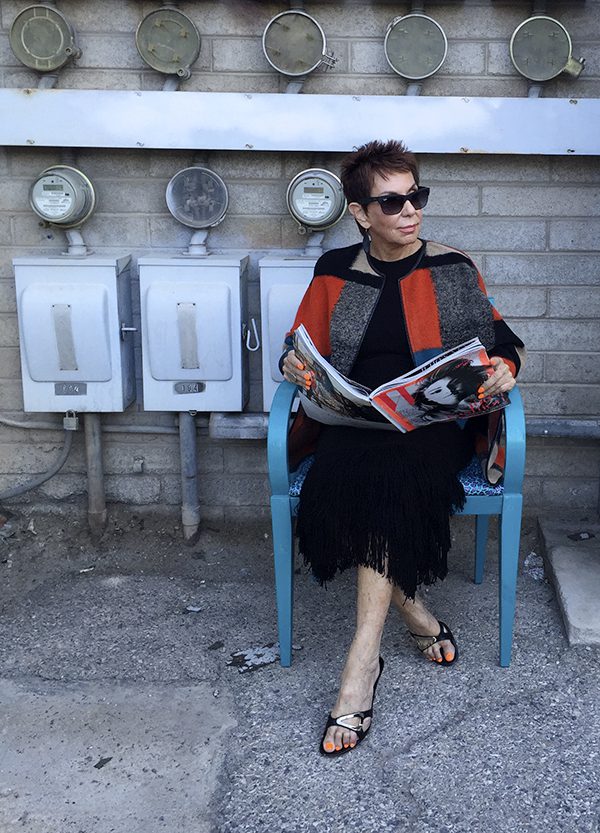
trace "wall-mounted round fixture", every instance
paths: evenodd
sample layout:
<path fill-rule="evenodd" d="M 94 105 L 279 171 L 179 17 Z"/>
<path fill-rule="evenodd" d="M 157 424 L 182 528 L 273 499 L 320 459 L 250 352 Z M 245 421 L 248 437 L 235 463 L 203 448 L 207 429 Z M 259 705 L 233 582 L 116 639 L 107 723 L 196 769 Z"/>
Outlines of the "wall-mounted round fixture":
<path fill-rule="evenodd" d="M 93 184 L 86 175 L 76 168 L 64 165 L 54 165 L 41 172 L 31 186 L 29 196 L 30 204 L 34 212 L 45 221 L 63 228 L 73 228 L 79 226 L 88 219 L 95 207 L 96 199 Z"/>
<path fill-rule="evenodd" d="M 262 40 L 263 50 L 267 60 L 277 71 L 289 76 L 303 76 L 313 71 L 323 64 L 327 67 L 333 67 L 337 60 L 333 54 L 328 54 L 326 50 L 326 40 L 323 30 L 316 20 L 304 11 L 293 10 L 279 13 L 268 23 L 264 31 Z"/>
<path fill-rule="evenodd" d="M 448 45 L 446 36 L 441 26 L 432 18 L 420 13 L 414 13 L 396 18 L 389 23 L 385 36 L 384 49 L 386 58 L 391 68 L 402 77 L 412 80 L 424 79 L 432 75 L 440 69 L 446 57 Z"/>
<path fill-rule="evenodd" d="M 64 15 L 56 9 L 45 5 L 34 5 L 26 8 L 17 15 L 12 24 L 9 35 L 10 45 L 16 57 L 26 66 L 39 72 L 51 72 L 60 68 L 73 58 L 79 57 L 81 53 L 76 44 L 74 30 Z"/>
<path fill-rule="evenodd" d="M 181 170 L 172 177 L 167 186 L 166 193 L 167 206 L 173 217 L 186 226 L 196 229 L 203 229 L 218 225 L 224 218 L 228 208 L 228 192 L 224 181 L 212 171 L 203 167 L 190 167 Z"/>
<path fill-rule="evenodd" d="M 344 214 L 346 204 L 341 183 L 337 176 L 324 169 L 313 168 L 304 170 L 295 176 L 289 184 L 286 196 L 288 210 L 301 226 L 316 231 L 326 229 L 338 222 Z"/>
<path fill-rule="evenodd" d="M 550 80 L 565 72 L 577 78 L 584 67 L 584 59 L 575 60 L 572 56 L 572 43 L 568 32 L 560 22 L 547 16 L 540 15 L 531 17 L 519 25 L 512 35 L 510 42 L 510 57 L 517 71 L 530 80 L 538 82 Z"/>
<path fill-rule="evenodd" d="M 200 50 L 201 39 L 198 31 L 192 20 L 178 10 L 166 7 L 150 12 L 138 25 L 135 36 L 137 49 L 143 60 L 152 68 L 164 74 L 175 75 L 184 78 L 189 78 L 191 65 L 197 60 Z"/>

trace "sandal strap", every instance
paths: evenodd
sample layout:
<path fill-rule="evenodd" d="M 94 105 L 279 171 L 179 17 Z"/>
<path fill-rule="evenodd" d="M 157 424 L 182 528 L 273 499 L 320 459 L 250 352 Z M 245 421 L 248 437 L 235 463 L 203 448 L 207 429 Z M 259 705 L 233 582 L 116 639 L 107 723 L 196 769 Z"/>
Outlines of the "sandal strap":
<path fill-rule="evenodd" d="M 373 710 L 371 707 L 370 709 L 342 715 L 334 718 L 331 713 L 329 714 L 326 726 L 326 730 L 331 726 L 335 726 L 356 732 L 359 738 L 366 733 L 367 729 L 364 728 L 364 720 L 368 718 L 372 718 Z M 359 717 L 360 723 L 356 725 L 349 725 L 349 720 Z"/>
<path fill-rule="evenodd" d="M 451 631 L 446 624 L 438 620 L 438 624 L 440 625 L 440 631 L 437 636 L 416 634 L 409 631 L 410 635 L 414 638 L 417 643 L 418 648 L 423 652 L 435 644 L 442 641 L 450 641 L 454 646 L 455 644 Z"/>

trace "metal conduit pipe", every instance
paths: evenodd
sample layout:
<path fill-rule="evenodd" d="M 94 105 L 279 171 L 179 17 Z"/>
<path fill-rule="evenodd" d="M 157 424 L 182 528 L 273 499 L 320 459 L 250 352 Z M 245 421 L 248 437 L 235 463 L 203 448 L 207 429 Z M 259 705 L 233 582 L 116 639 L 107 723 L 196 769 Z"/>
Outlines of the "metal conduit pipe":
<path fill-rule="evenodd" d="M 0 501 L 2 501 L 21 495 L 39 486 L 51 478 L 58 473 L 65 463 L 71 450 L 73 438 L 73 431 L 68 430 L 64 432 L 65 434 L 65 439 L 63 447 L 57 459 L 51 468 L 46 472 L 35 477 L 31 480 L 0 493 Z"/>
<path fill-rule="evenodd" d="M 130 425 L 113 425 L 101 424 L 101 430 L 105 433 L 144 434 L 164 434 L 179 435 L 179 429 L 175 426 Z M 63 430 L 61 423 L 53 423 L 49 421 L 37 421 L 33 420 L 25 421 L 19 421 L 4 417 L 0 417 L 0 423 L 11 427 L 35 430 Z M 208 417 L 199 422 L 201 427 L 208 427 Z"/>
<path fill-rule="evenodd" d="M 192 545 L 197 541 L 199 534 L 200 517 L 197 475 L 197 457 L 196 428 L 194 415 L 188 412 L 180 412 L 179 418 L 181 473 L 182 509 L 182 525 L 185 544 Z"/>
<path fill-rule="evenodd" d="M 90 529 L 93 535 L 99 535 L 105 528 L 107 517 L 102 456 L 101 421 L 99 414 L 85 413 L 84 418 L 86 463 L 87 467 L 88 501 L 88 521 Z"/>

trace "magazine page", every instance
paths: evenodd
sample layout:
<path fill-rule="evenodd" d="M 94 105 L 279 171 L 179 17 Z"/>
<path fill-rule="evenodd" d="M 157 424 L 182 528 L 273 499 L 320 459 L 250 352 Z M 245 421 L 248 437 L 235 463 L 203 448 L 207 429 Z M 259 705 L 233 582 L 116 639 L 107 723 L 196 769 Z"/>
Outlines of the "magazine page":
<path fill-rule="evenodd" d="M 373 406 L 403 431 L 410 431 L 436 422 L 468 418 L 504 408 L 510 402 L 506 393 L 478 398 L 478 387 L 494 372 L 488 356 L 477 338 L 476 344 L 468 343 L 467 350 L 463 344 L 456 351 L 448 351 L 444 356 L 426 363 L 406 376 L 381 386 L 370 395 Z"/>
<path fill-rule="evenodd" d="M 341 374 L 326 360 L 318 352 L 304 326 L 300 325 L 295 331 L 293 337 L 296 356 L 304 363 L 307 372 L 311 374 L 312 385 L 308 390 L 301 390 L 300 395 L 302 406 L 307 414 L 318 421 L 330 424 L 339 424 L 354 425 L 367 422 L 384 425 L 378 412 L 372 408 L 369 396 L 369 389 L 354 383 Z"/>

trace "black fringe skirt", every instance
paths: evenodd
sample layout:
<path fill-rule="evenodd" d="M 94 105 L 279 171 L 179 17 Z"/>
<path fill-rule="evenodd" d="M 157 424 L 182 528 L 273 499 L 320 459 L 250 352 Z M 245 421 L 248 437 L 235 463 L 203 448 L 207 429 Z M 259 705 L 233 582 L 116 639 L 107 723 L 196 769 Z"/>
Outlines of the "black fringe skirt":
<path fill-rule="evenodd" d="M 405 434 L 398 431 L 358 429 L 345 427 L 323 427 L 314 461 L 301 490 L 297 527 L 300 551 L 320 584 L 331 580 L 337 572 L 355 566 L 367 566 L 386 576 L 412 599 L 419 585 L 433 583 L 447 575 L 447 556 L 451 546 L 449 518 L 454 511 L 463 507 L 466 495 L 457 476 L 473 456 L 473 442 L 468 431 L 463 431 L 454 423 L 439 423 Z"/>

